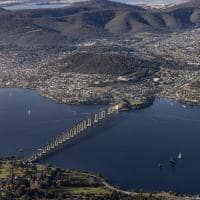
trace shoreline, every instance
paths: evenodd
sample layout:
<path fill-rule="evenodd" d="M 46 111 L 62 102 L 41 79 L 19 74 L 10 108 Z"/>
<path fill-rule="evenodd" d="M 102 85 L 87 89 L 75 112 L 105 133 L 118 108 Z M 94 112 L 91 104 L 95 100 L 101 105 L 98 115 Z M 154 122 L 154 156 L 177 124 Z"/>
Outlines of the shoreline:
<path fill-rule="evenodd" d="M 30 91 L 31 90 L 39 95 L 40 95 L 37 90 L 29 88 L 30 89 L 24 88 L 0 88 L 1 89 L 6 89 L 4 90 L 11 89 L 19 89 L 26 90 Z M 138 109 L 142 109 L 150 106 L 154 102 L 156 98 L 162 99 L 162 97 L 158 97 L 160 96 L 157 97 L 150 102 L 151 101 L 147 102 L 150 104 L 145 104 L 145 106 L 143 105 L 144 107 L 143 108 L 141 107 Z M 128 192 L 129 194 L 133 193 L 131 192 L 119 189 L 118 189 L 117 185 L 115 188 L 115 186 L 111 186 L 114 188 L 118 190 L 119 191 L 125 191 L 126 193 Z M 160 191 L 156 192 L 156 195 L 159 195 L 163 192 L 158 192 Z M 148 194 L 152 192 L 150 192 L 141 192 L 144 194 Z M 175 99 L 165 98 L 167 99 L 175 101 Z M 50 99 L 44 96 L 41 96 L 48 99 L 48 100 Z M 86 172 L 87 174 L 91 174 L 90 172 Z M 168 194 L 168 192 L 164 193 L 167 194 Z M 141 193 L 136 193 L 139 194 Z"/>
<path fill-rule="evenodd" d="M 55 166 L 47 165 L 49 164 L 31 163 L 24 163 L 21 159 L 14 157 L 6 157 L 4 158 L 0 158 L 1 166 L 0 164 L 0 169 L 3 170 L 9 170 L 2 166 L 4 165 L 11 166 L 15 166 L 13 170 L 13 172 L 16 176 L 15 180 L 19 178 L 24 176 L 24 173 L 31 168 L 39 168 L 41 173 L 45 174 L 46 173 L 46 167 L 50 170 L 59 170 L 59 172 L 63 173 L 68 171 L 68 173 L 73 174 L 78 174 L 78 176 L 87 177 L 90 179 L 92 178 L 97 181 L 97 183 L 96 187 L 103 187 L 107 192 L 112 193 L 117 193 L 125 196 L 124 197 L 123 199 L 130 198 L 137 198 L 141 197 L 146 198 L 161 198 L 164 200 L 180 200 L 193 199 L 195 196 L 195 194 L 182 194 L 171 191 L 166 192 L 162 191 L 146 192 L 142 190 L 140 191 L 133 191 L 121 189 L 120 187 L 116 186 L 109 182 L 107 178 L 97 174 L 91 172 L 87 172 L 73 169 L 65 168 L 60 168 Z M 11 181 L 10 173 L 9 171 L 3 175 L 2 176 L 0 172 L 0 183 L 1 185 L 2 181 L 8 179 L 8 184 L 10 180 Z M 61 190 L 62 187 L 59 187 L 56 189 Z M 19 172 L 19 167 L 20 169 L 21 170 L 25 172 Z M 65 181 L 62 177 L 60 181 Z M 32 182 L 31 178 L 30 178 L 29 182 Z M 32 173 L 36 173 L 34 170 Z M 15 181 L 14 182 L 11 184 L 15 184 Z M 68 186 L 66 186 L 66 190 Z"/>
<path fill-rule="evenodd" d="M 69 102 L 63 102 L 59 101 L 56 99 L 52 97 L 47 95 L 43 95 L 40 90 L 41 89 L 35 88 L 17 87 L 0 87 L 0 91 L 2 89 L 15 89 L 30 90 L 35 92 L 40 96 L 44 98 L 54 102 L 58 104 L 67 105 L 81 106 L 82 105 L 103 105 L 107 106 L 117 102 L 111 101 L 106 103 L 102 101 L 94 102 L 74 102 L 73 101 Z M 135 109 L 142 109 L 146 108 L 150 106 L 154 103 L 155 99 L 165 99 L 172 100 L 178 102 L 183 105 L 188 106 L 192 106 L 190 107 L 196 106 L 200 106 L 200 102 L 192 102 L 188 100 L 181 99 L 177 99 L 177 98 L 165 95 L 155 94 L 149 102 L 147 102 L 140 107 Z M 133 110 L 135 110 L 134 108 Z"/>

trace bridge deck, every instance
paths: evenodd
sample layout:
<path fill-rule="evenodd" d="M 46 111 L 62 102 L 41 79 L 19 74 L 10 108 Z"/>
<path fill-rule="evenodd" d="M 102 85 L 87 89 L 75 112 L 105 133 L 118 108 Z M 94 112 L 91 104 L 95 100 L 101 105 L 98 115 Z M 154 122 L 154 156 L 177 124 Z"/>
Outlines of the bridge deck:
<path fill-rule="evenodd" d="M 55 151 L 64 145 L 64 144 L 81 135 L 88 129 L 89 129 L 105 120 L 105 119 L 109 117 L 114 113 L 118 112 L 119 108 L 118 104 L 114 105 L 104 109 L 102 109 L 82 120 L 56 137 L 51 140 L 48 144 L 39 149 L 26 159 L 25 160 L 25 161 L 30 162 L 34 162 L 38 161 L 42 159 L 48 155 Z"/>

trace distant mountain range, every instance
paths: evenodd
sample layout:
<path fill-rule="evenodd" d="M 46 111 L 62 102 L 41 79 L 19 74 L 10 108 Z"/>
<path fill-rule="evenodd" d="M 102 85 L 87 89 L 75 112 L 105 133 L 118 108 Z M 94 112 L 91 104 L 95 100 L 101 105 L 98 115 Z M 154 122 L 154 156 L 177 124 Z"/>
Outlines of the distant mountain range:
<path fill-rule="evenodd" d="M 82 39 L 108 37 L 125 37 L 132 36 L 137 33 L 152 32 L 160 33 L 170 31 L 178 31 L 194 27 L 199 27 L 200 23 L 200 0 L 192 0 L 186 3 L 177 5 L 167 8 L 160 9 L 144 8 L 139 6 L 135 6 L 104 0 L 92 0 L 85 2 L 77 3 L 65 8 L 28 10 L 14 11 L 10 11 L 2 9 L 0 11 L 0 42 L 4 44 L 12 44 L 23 46 L 44 45 L 42 46 L 57 45 L 62 45 L 68 42 Z"/>
<path fill-rule="evenodd" d="M 17 9 L 44 8 L 57 8 L 71 5 L 73 3 L 88 1 L 89 0 L 0 0 L 0 6 L 2 6 L 6 8 L 7 9 Z M 185 2 L 189 0 L 113 0 L 111 1 L 124 3 L 132 5 L 145 5 L 157 7 L 165 5 L 179 4 Z"/>

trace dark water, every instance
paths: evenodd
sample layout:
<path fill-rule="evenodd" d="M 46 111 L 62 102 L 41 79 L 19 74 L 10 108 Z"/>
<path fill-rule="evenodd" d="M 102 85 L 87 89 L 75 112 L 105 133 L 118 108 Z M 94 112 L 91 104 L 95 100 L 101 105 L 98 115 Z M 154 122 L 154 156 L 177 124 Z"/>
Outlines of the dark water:
<path fill-rule="evenodd" d="M 154 190 L 171 190 L 186 193 L 200 193 L 200 108 L 198 107 L 185 107 L 177 102 L 157 99 L 151 107 L 138 111 L 121 113 L 105 123 L 102 127 L 95 128 L 91 131 L 90 136 L 73 145 L 68 146 L 63 150 L 51 156 L 43 162 L 59 166 L 66 167 L 99 173 L 109 178 L 112 183 L 126 189 L 138 189 L 142 188 L 147 191 Z M 0 96 L 0 155 L 11 154 L 19 155 L 19 149 L 24 148 L 23 154 L 27 154 L 47 141 L 51 136 L 55 135 L 71 125 L 76 121 L 88 114 L 96 110 L 101 106 L 74 106 L 60 105 L 41 97 L 32 91 L 17 89 L 0 89 Z M 169 161 L 171 157 L 177 157 L 180 152 L 182 155 L 182 159 L 177 160 L 175 168 L 169 166 Z M 160 170 L 157 163 L 164 163 L 164 168 Z M 30 107 L 31 113 L 29 118 L 27 111 Z"/>

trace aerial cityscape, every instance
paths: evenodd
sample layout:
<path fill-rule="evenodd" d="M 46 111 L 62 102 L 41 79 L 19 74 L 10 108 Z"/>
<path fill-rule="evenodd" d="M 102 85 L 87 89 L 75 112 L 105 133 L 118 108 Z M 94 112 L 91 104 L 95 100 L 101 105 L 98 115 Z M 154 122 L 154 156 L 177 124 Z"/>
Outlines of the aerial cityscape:
<path fill-rule="evenodd" d="M 0 0 L 0 124 L 1 128 L 0 155 L 0 200 L 35 199 L 110 200 L 173 200 L 200 199 L 200 176 L 199 172 L 200 162 L 199 158 L 200 118 L 200 0 L 171 0 L 167 1 L 151 0 L 136 1 L 122 0 L 59 0 L 55 1 L 47 0 L 15 0 L 6 1 Z"/>

